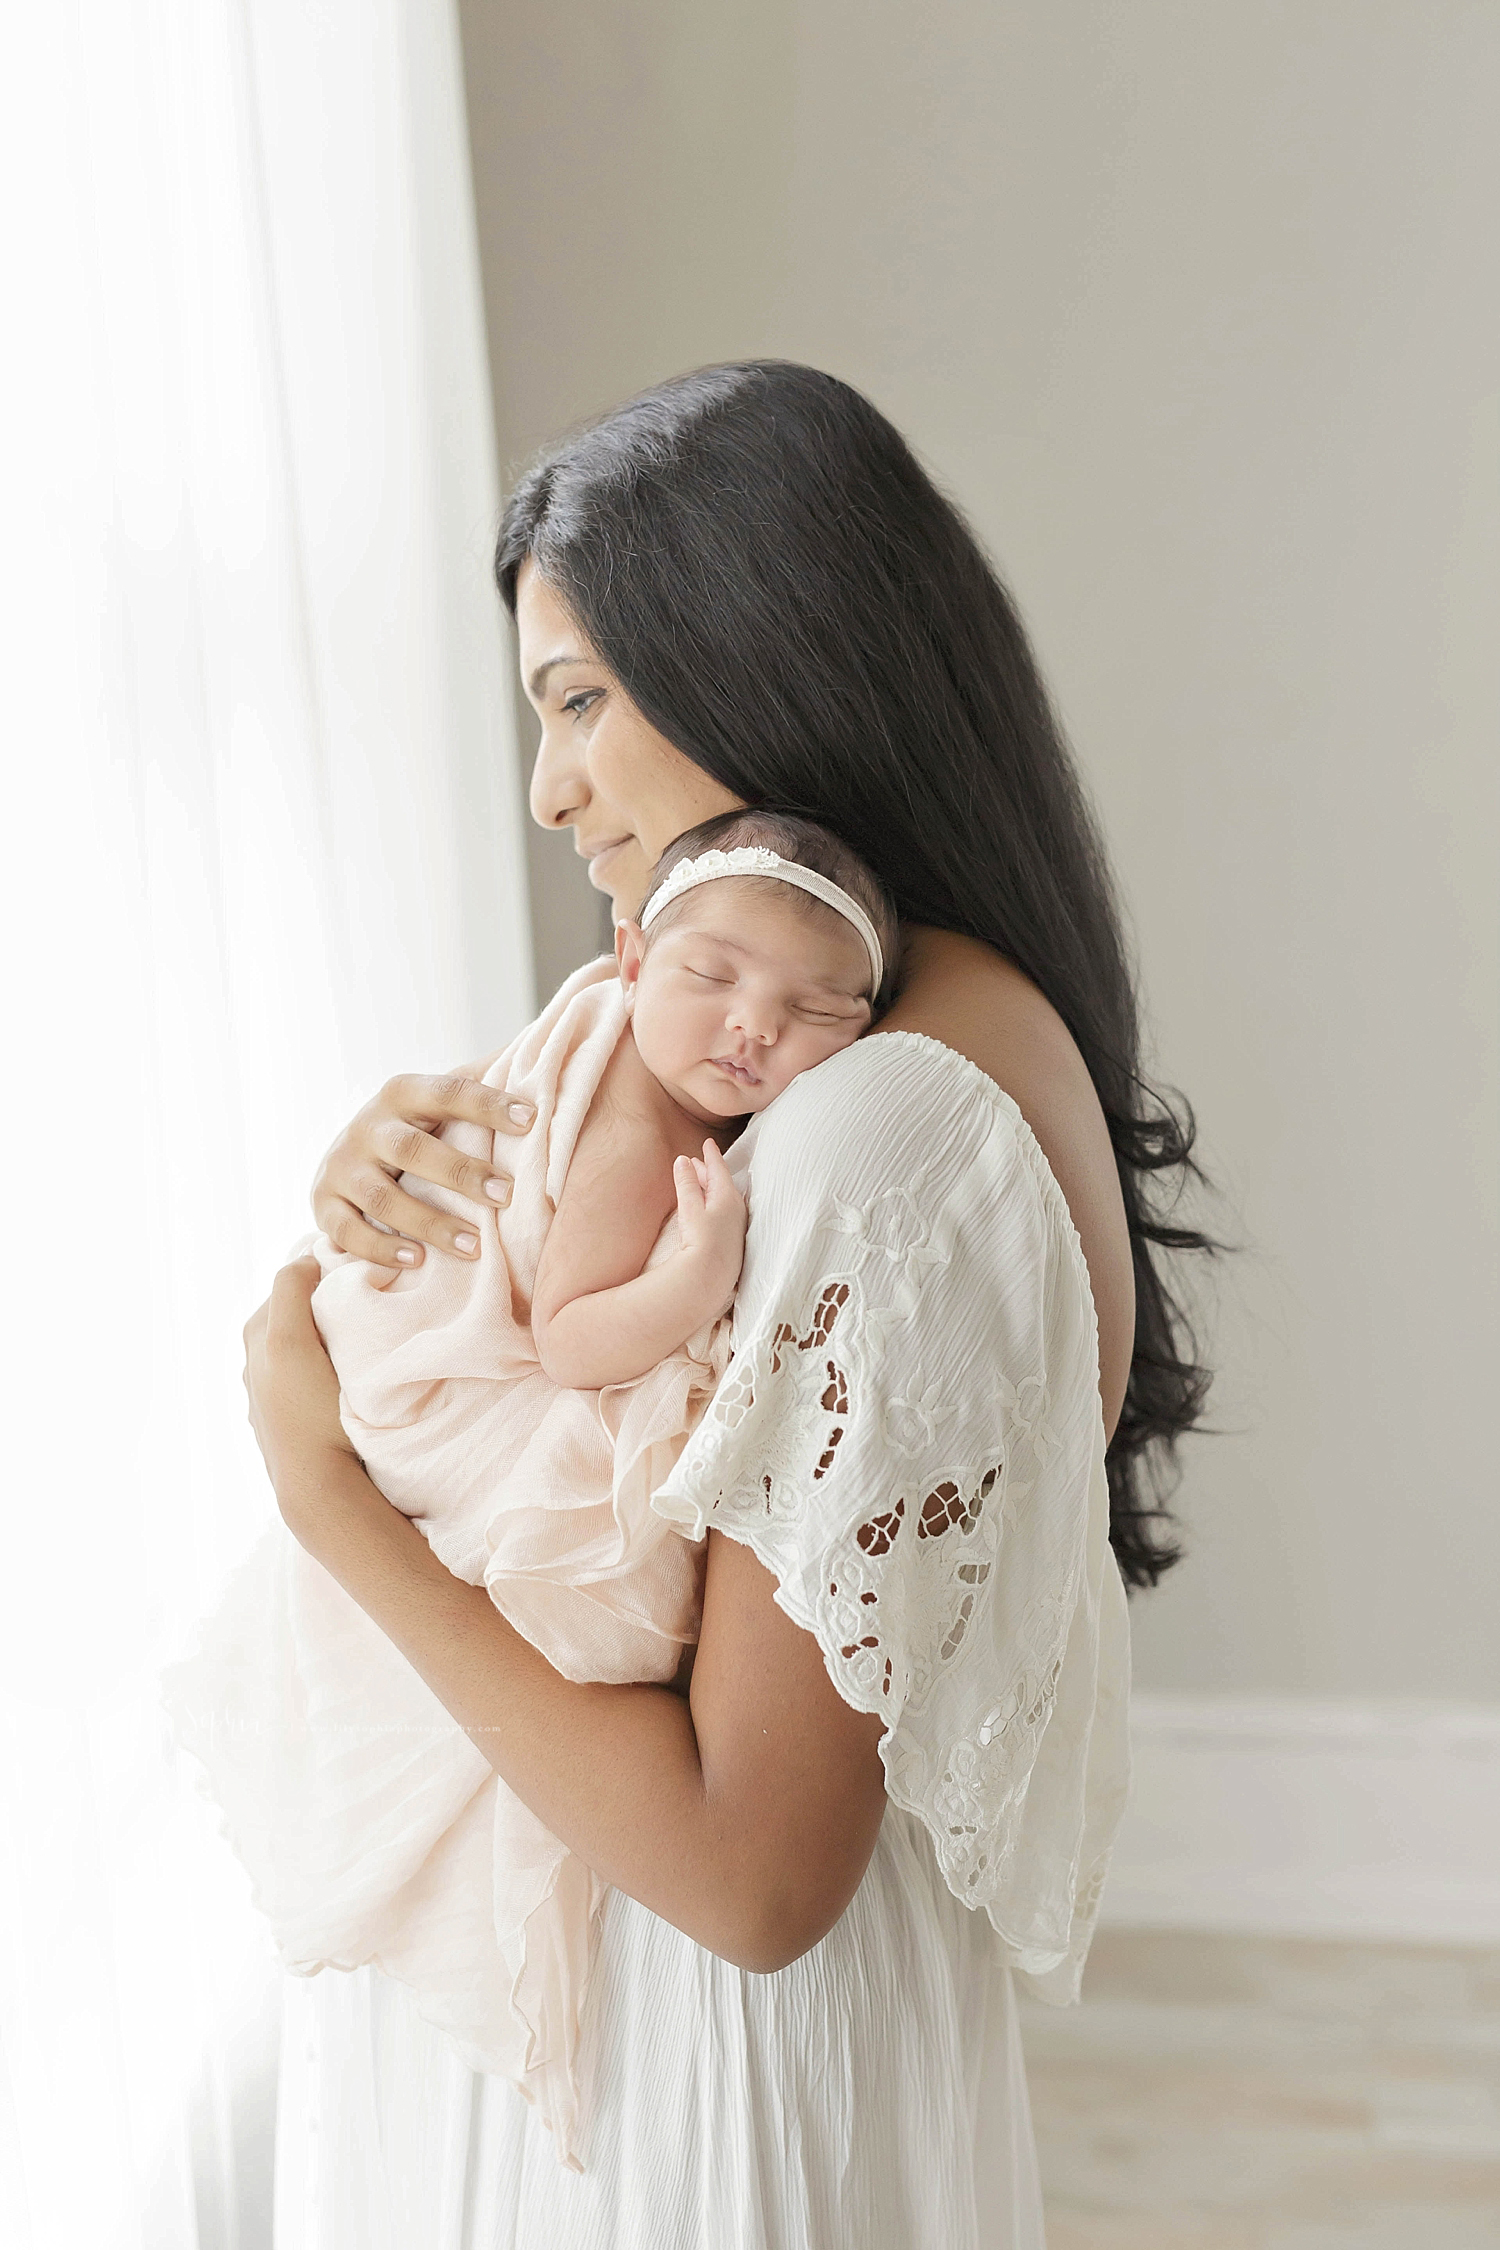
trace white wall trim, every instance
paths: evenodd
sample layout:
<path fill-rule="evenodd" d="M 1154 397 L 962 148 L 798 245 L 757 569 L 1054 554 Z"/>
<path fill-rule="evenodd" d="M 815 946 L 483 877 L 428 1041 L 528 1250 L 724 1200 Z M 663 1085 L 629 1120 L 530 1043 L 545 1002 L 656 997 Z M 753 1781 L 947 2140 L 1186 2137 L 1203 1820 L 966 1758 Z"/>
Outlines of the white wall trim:
<path fill-rule="evenodd" d="M 1500 1942 L 1500 1708 L 1279 1698 L 1197 1698 L 1141 1693 L 1133 1706 L 1134 1787 L 1101 1911 L 1105 1924 L 1437 1942 Z"/>

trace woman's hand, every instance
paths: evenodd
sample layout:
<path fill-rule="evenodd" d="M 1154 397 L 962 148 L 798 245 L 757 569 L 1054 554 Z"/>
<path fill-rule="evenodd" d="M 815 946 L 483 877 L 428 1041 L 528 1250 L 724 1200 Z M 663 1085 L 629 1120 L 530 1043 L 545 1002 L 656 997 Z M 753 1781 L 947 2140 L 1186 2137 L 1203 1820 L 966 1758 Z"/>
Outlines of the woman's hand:
<path fill-rule="evenodd" d="M 358 1460 L 339 1419 L 340 1383 L 312 1318 L 311 1297 L 321 1275 L 317 1262 L 308 1256 L 279 1270 L 269 1299 L 251 1317 L 243 1332 L 246 1353 L 244 1379 L 249 1399 L 249 1418 L 284 1516 L 291 1522 L 298 1496 L 315 1489 L 334 1457 Z"/>
<path fill-rule="evenodd" d="M 536 1111 L 530 1102 L 484 1085 L 478 1075 L 393 1077 L 363 1108 L 326 1153 L 313 1184 L 312 1207 L 319 1227 L 341 1250 L 386 1267 L 419 1265 L 425 1244 L 468 1258 L 478 1257 L 479 1243 L 471 1224 L 406 1193 L 396 1182 L 403 1171 L 480 1203 L 507 1204 L 512 1190 L 509 1178 L 435 1138 L 438 1127 L 447 1120 L 463 1120 L 506 1135 L 528 1132 Z"/>

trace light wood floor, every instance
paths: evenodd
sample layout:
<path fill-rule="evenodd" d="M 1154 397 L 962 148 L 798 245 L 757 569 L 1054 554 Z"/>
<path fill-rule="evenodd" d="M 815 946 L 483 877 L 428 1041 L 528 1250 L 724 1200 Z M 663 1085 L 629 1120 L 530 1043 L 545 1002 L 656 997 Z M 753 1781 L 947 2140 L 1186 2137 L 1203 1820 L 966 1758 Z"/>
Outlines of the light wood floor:
<path fill-rule="evenodd" d="M 1025 2006 L 1023 2024 L 1048 2209 L 1048 2250 L 1500 2250 L 1500 1950 L 1435 1949 L 1105 1930 L 1095 1938 L 1080 2009 Z"/>

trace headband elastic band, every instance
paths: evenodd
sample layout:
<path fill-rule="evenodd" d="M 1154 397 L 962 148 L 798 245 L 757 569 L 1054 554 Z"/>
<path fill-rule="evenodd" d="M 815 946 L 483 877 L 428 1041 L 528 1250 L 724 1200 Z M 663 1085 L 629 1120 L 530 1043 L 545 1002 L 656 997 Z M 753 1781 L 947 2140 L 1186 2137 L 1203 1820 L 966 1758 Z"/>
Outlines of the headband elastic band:
<path fill-rule="evenodd" d="M 783 881 L 821 900 L 840 914 L 855 928 L 866 946 L 871 973 L 870 1000 L 877 998 L 884 976 L 883 953 L 875 927 L 858 901 L 831 879 L 765 847 L 743 846 L 726 851 L 712 850 L 695 857 L 678 861 L 645 906 L 639 921 L 644 932 L 665 907 L 690 890 L 712 880 L 735 876 L 762 876 Z"/>

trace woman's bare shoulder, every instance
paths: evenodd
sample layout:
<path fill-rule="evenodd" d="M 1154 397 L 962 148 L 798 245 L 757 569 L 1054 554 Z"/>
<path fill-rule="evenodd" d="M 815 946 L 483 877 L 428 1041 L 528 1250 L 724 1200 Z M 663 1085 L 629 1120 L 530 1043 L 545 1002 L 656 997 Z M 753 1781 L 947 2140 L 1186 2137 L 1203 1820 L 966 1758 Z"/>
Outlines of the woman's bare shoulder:
<path fill-rule="evenodd" d="M 956 933 L 920 928 L 909 931 L 902 990 L 872 1037 L 891 1030 L 920 1032 L 965 1055 L 1011 1096 L 1033 1133 L 1063 1193 L 1082 1243 L 1099 1320 L 1102 1394 L 1107 1428 L 1112 1430 L 1124 1397 L 1134 1340 L 1134 1290 L 1132 1252 L 1111 1137 L 1088 1069 L 1065 1023 L 1033 983 L 990 947 Z"/>
<path fill-rule="evenodd" d="M 876 1031 L 915 1031 L 937 1039 L 965 1054 L 1006 1090 L 1032 1122 L 1022 1090 L 1045 1111 L 1072 1101 L 1102 1117 L 1086 1066 L 1060 1015 L 1026 976 L 987 945 L 953 932 L 917 928 L 908 933 L 901 986 L 893 1006 L 881 1019 Z"/>

